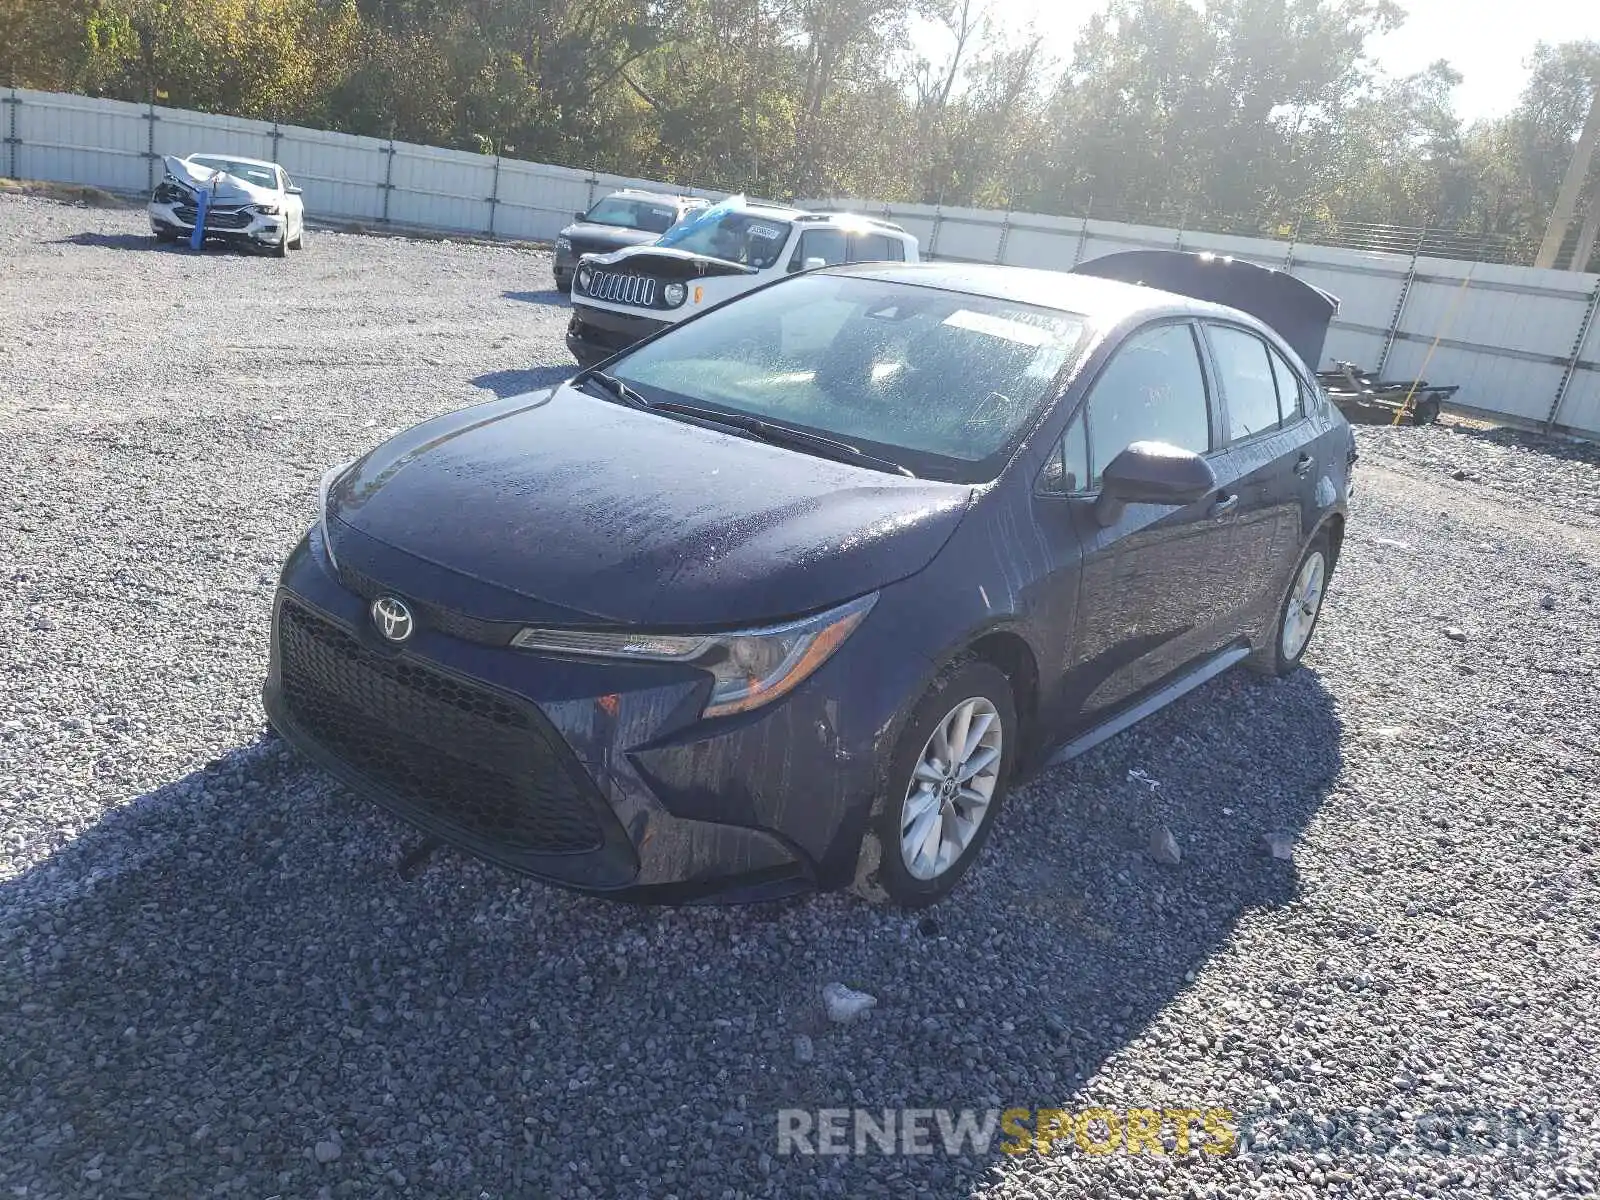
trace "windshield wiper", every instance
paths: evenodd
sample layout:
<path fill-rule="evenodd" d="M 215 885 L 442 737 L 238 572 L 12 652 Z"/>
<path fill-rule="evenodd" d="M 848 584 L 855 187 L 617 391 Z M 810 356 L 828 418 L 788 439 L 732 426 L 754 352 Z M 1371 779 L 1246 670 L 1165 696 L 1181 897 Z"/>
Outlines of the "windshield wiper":
<path fill-rule="evenodd" d="M 586 383 L 594 383 L 612 398 L 634 408 L 649 409 L 656 407 L 641 394 L 619 379 L 591 366 L 581 371 L 569 381 L 570 386 L 579 387 Z"/>
<path fill-rule="evenodd" d="M 768 443 L 806 450 L 836 461 L 856 462 L 877 467 L 908 477 L 914 477 L 912 472 L 900 464 L 868 453 L 845 441 L 779 423 L 775 423 L 749 414 L 726 412 L 670 401 L 660 401 L 652 406 L 657 409 L 718 423 L 738 429 Z"/>
<path fill-rule="evenodd" d="M 571 386 L 578 387 L 592 382 L 610 397 L 635 408 L 686 417 L 734 429 L 771 444 L 805 450 L 836 461 L 856 462 L 913 478 L 915 474 L 901 464 L 868 453 L 849 443 L 820 434 L 769 421 L 749 414 L 731 412 L 670 400 L 652 401 L 616 377 L 592 367 L 581 371 L 569 381 Z"/>

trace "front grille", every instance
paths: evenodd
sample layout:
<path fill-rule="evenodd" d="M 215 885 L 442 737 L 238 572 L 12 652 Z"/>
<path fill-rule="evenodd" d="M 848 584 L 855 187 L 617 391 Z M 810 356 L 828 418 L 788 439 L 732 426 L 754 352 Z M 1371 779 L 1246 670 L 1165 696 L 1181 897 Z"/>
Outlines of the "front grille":
<path fill-rule="evenodd" d="M 207 214 L 207 229 L 227 229 L 234 230 L 247 228 L 253 219 L 249 213 L 238 209 L 214 209 L 209 210 Z M 179 206 L 174 209 L 175 214 L 181 221 L 192 226 L 197 219 L 197 210 L 191 206 Z"/>
<path fill-rule="evenodd" d="M 475 643 L 494 646 L 508 646 L 522 626 L 515 622 L 499 622 L 476 618 L 433 604 L 417 601 L 406 595 L 404 600 L 422 624 L 445 634 Z M 369 602 L 381 596 L 394 594 L 393 589 L 386 587 L 373 577 L 350 567 L 341 565 L 338 572 L 341 582 L 353 592 Z"/>
<path fill-rule="evenodd" d="M 585 293 L 596 299 L 642 307 L 656 307 L 657 281 L 653 278 L 629 273 L 597 270 L 591 273 Z"/>
<path fill-rule="evenodd" d="M 399 656 L 378 652 L 293 600 L 284 599 L 279 613 L 279 650 L 282 699 L 287 717 L 326 751 L 379 789 L 392 806 L 448 839 L 512 869 L 531 869 L 539 856 L 586 853 L 602 848 L 604 835 L 593 786 L 577 778 L 554 729 L 536 709 Z"/>

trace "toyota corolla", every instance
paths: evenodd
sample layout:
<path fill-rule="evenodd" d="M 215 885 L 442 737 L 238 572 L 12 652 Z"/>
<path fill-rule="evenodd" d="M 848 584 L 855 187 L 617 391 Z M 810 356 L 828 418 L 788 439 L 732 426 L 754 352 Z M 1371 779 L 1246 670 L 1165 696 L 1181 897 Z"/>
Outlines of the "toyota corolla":
<path fill-rule="evenodd" d="M 944 896 L 980 854 L 1014 781 L 1108 737 L 1237 662 L 1286 675 L 1306 652 L 1342 542 L 1355 443 L 1312 375 L 1336 301 L 1288 276 L 1225 260 L 1115 255 L 1076 274 L 962 265 L 857 264 L 793 276 L 675 326 L 551 389 L 437 416 L 327 474 L 319 519 L 283 568 L 264 704 L 281 735 L 351 786 L 441 840 L 550 883 L 640 900 L 752 899 L 843 887 L 912 907 Z"/>

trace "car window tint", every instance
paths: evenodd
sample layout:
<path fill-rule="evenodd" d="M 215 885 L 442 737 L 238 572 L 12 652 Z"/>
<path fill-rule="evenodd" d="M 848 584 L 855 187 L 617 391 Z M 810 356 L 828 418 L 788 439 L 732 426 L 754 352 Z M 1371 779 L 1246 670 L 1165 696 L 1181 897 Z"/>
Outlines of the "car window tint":
<path fill-rule="evenodd" d="M 847 257 L 847 239 L 842 231 L 831 229 L 806 231 L 801 237 L 791 263 L 792 269 L 802 269 L 807 258 L 822 258 L 828 266 L 844 263 Z"/>
<path fill-rule="evenodd" d="M 1088 450 L 1092 484 L 1097 484 L 1106 463 L 1135 441 L 1159 441 L 1201 454 L 1211 449 L 1206 389 L 1194 335 L 1187 324 L 1168 324 L 1134 334 L 1122 345 L 1094 385 L 1088 404 Z"/>
<path fill-rule="evenodd" d="M 1229 327 L 1211 326 L 1209 332 L 1217 360 L 1221 384 L 1227 403 L 1229 441 L 1236 441 L 1277 427 L 1280 419 L 1277 390 L 1266 344 L 1254 335 Z"/>
<path fill-rule="evenodd" d="M 861 234 L 852 238 L 852 261 L 903 261 L 903 252 L 898 256 L 893 252 L 900 249 L 898 243 L 883 235 Z"/>
<path fill-rule="evenodd" d="M 1268 347 L 1268 352 L 1277 387 L 1281 420 L 1286 422 L 1304 414 L 1306 410 L 1306 397 L 1304 388 L 1298 376 L 1280 354 Z"/>

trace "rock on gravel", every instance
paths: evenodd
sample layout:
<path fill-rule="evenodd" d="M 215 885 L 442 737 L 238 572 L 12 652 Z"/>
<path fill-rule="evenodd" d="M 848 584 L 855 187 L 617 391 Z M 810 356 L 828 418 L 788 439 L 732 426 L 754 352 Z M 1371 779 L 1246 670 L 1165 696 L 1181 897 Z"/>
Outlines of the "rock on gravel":
<path fill-rule="evenodd" d="M 1151 831 L 1147 848 L 1151 858 L 1158 863 L 1175 866 L 1181 862 L 1182 856 L 1180 848 L 1172 831 L 1164 825 L 1159 825 Z"/>
<path fill-rule="evenodd" d="M 1304 671 L 1278 682 L 1230 671 L 1151 720 L 1013 792 L 981 862 L 932 914 L 880 911 L 839 896 L 741 909 L 624 908 L 527 883 L 445 851 L 411 884 L 395 877 L 405 830 L 298 759 L 264 730 L 257 700 L 275 570 L 311 518 L 319 472 L 419 418 L 565 376 L 565 303 L 549 290 L 548 258 L 528 251 L 313 232 L 309 253 L 282 261 L 151 249 L 140 216 L 0 197 L 0 1076 L 0 1194 L 21 1196 L 954 1197 L 1340 1196 L 1547 1197 L 1593 1193 L 1600 1105 L 1600 1013 L 1594 1003 L 1600 904 L 1600 774 L 1591 719 L 1600 702 L 1595 462 L 1577 447 L 1437 429 L 1362 430 L 1353 522 Z M 1026 1153 L 834 1156 L 779 1153 L 778 1110 L 1222 1107 L 1254 1122 L 1247 1155 Z M 859 1029 L 816 1028 L 818 988 L 834 979 L 887 999 Z M 1552 1112 L 1566 1119 L 1554 1142 L 1459 1153 L 1471 1132 Z M 1184 870 L 1164 870 L 1144 853 L 1153 823 L 1184 832 Z M 1473 630 L 1468 676 L 1433 631 L 1455 621 Z M 1293 834 L 1292 863 L 1260 852 L 1264 829 Z M 812 1063 L 797 1061 L 797 1031 L 818 1038 Z M 1447 466 L 1478 471 L 1480 484 L 1449 481 Z"/>
<path fill-rule="evenodd" d="M 855 1022 L 877 1005 L 878 999 L 873 995 L 855 990 L 839 982 L 830 982 L 822 988 L 821 993 L 828 1019 L 836 1024 L 847 1024 Z"/>

